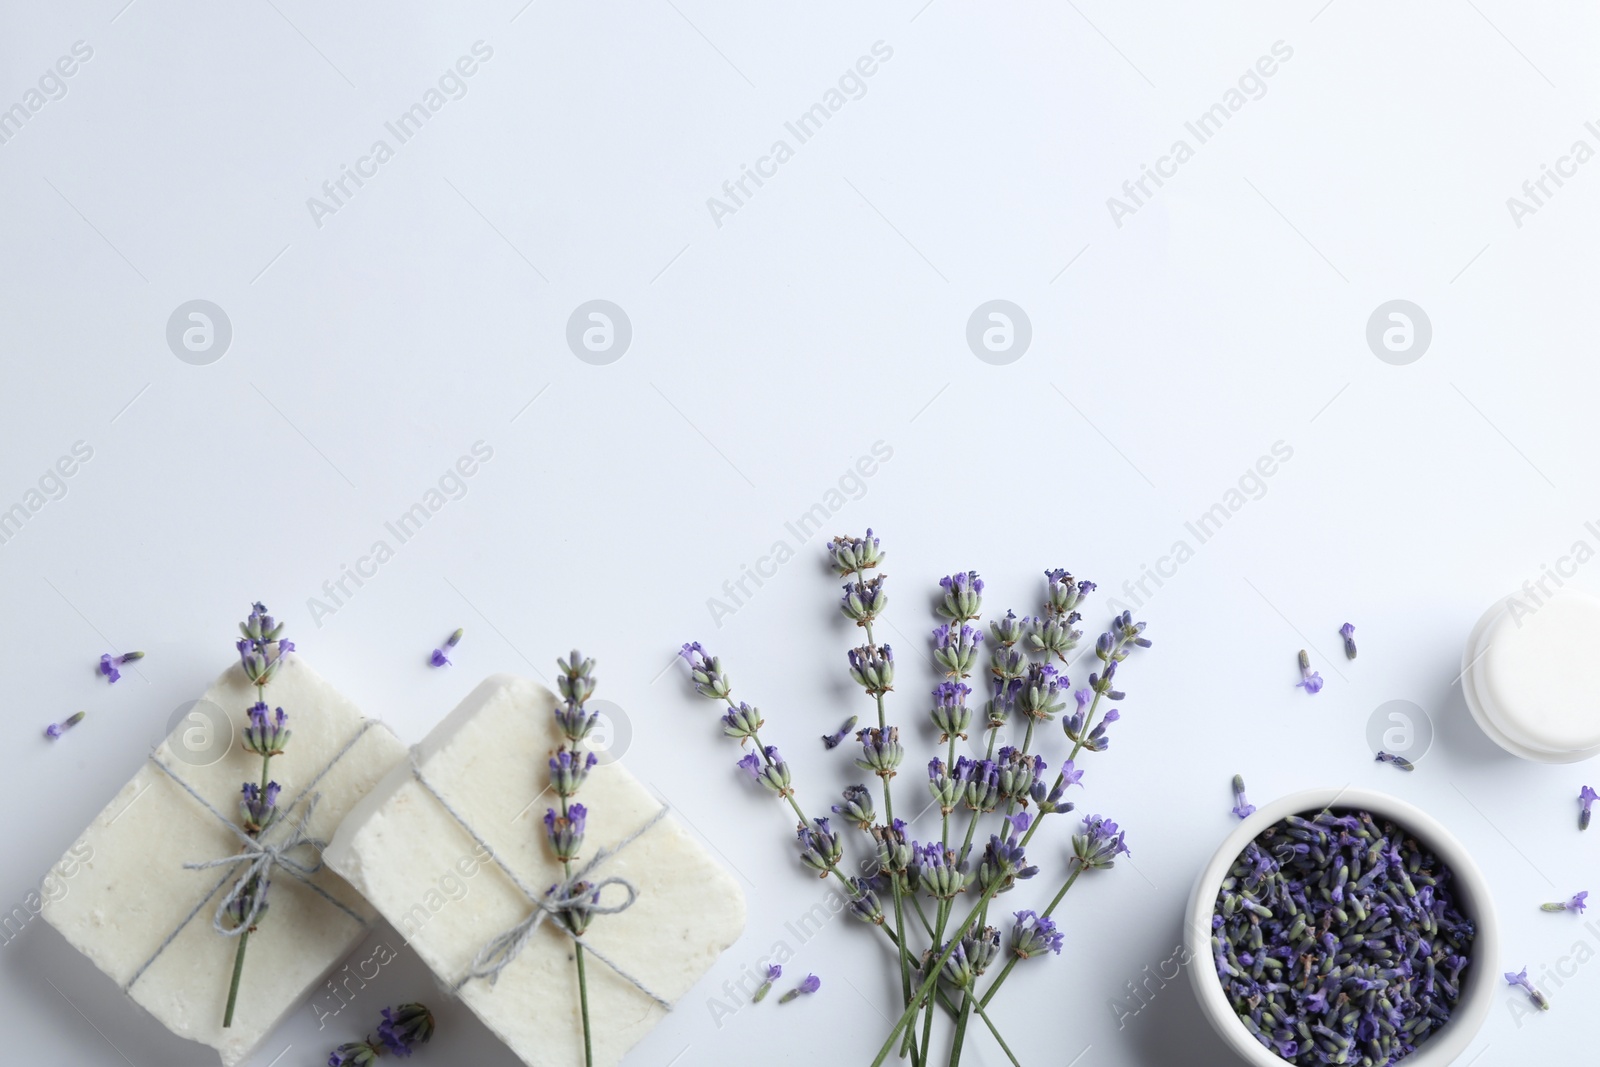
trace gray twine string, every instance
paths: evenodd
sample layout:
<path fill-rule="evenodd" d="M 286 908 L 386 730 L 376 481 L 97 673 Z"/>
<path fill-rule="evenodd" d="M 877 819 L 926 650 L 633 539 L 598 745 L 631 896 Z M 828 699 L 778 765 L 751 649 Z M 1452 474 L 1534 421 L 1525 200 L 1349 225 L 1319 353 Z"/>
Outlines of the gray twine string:
<path fill-rule="evenodd" d="M 305 828 L 321 796 L 312 791 L 377 722 L 367 719 L 356 733 L 329 761 L 285 809 L 279 819 L 263 833 L 263 839 L 272 834 L 280 824 L 294 826 L 294 832 L 285 842 L 274 845 L 252 838 L 152 753 L 151 762 L 182 788 L 220 822 L 245 841 L 246 851 L 219 860 L 183 865 L 187 869 L 206 869 L 246 862 L 250 865 L 243 873 L 227 872 L 187 913 L 122 987 L 127 993 L 200 912 L 207 901 L 231 879 L 235 879 L 234 887 L 218 906 L 213 922 L 213 928 L 226 937 L 238 936 L 254 922 L 265 903 L 260 896 L 253 900 L 249 921 L 232 930 L 221 927 L 221 918 L 253 877 L 265 874 L 276 865 L 363 927 L 370 925 L 367 920 L 308 879 L 323 867 L 320 859 L 310 867 L 284 854 L 302 845 L 309 845 L 320 853 L 326 843 L 306 835 Z M 292 823 L 290 817 L 303 799 L 307 802 L 305 815 L 299 823 Z"/>
<path fill-rule="evenodd" d="M 523 951 L 531 937 L 547 918 L 559 919 L 564 912 L 580 905 L 593 914 L 617 914 L 631 907 L 638 898 L 638 889 L 630 880 L 614 875 L 591 884 L 584 881 L 592 871 L 638 839 L 666 816 L 668 809 L 662 806 L 647 822 L 609 848 L 601 848 L 585 865 L 543 895 L 528 887 L 448 800 L 426 779 L 413 754 L 411 760 L 412 775 L 494 862 L 533 906 L 533 912 L 522 921 L 491 939 L 475 955 L 465 975 L 450 987 L 457 993 L 473 978 L 487 978 L 492 986 L 501 974 Z M 552 928 L 559 930 L 664 1009 L 670 1011 L 673 1005 L 562 923 L 552 922 Z M 584 904 L 610 885 L 622 886 L 628 899 L 614 905 Z"/>

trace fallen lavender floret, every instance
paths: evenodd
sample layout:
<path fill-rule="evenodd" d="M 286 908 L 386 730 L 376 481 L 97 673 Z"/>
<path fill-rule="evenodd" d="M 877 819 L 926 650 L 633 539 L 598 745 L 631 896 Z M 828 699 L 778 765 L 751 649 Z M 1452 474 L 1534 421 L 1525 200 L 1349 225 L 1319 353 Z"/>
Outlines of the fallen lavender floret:
<path fill-rule="evenodd" d="M 822 741 L 826 749 L 834 749 L 848 736 L 854 731 L 858 720 L 858 716 L 850 716 L 834 734 L 822 735 Z"/>
<path fill-rule="evenodd" d="M 98 665 L 98 672 L 106 677 L 109 684 L 113 684 L 121 678 L 119 667 L 143 658 L 144 652 L 135 651 L 119 655 L 103 654 Z"/>
<path fill-rule="evenodd" d="M 1296 683 L 1296 687 L 1304 688 L 1308 695 L 1314 695 L 1324 687 L 1324 681 L 1319 673 L 1311 669 L 1308 653 L 1303 649 L 1298 652 L 1298 663 L 1302 676 L 1302 682 Z"/>
<path fill-rule="evenodd" d="M 809 995 L 820 989 L 821 981 L 815 974 L 808 974 L 796 988 L 789 991 L 782 995 L 779 1000 L 780 1004 L 788 1003 L 802 995 Z"/>
<path fill-rule="evenodd" d="M 1600 799 L 1600 795 L 1588 785 L 1583 785 L 1578 798 L 1581 806 L 1579 821 L 1579 830 L 1585 830 L 1589 827 L 1591 819 L 1591 806 L 1596 799 Z"/>
<path fill-rule="evenodd" d="M 1410 835 L 1364 811 L 1325 812 L 1289 817 L 1268 828 L 1245 847 L 1223 881 L 1213 918 L 1212 951 L 1224 992 L 1243 1024 L 1269 1051 L 1300 1067 L 1340 1064 L 1386 1067 L 1412 1052 L 1449 1019 L 1460 995 L 1462 973 L 1468 965 L 1476 928 L 1455 903 L 1452 872 Z"/>
<path fill-rule="evenodd" d="M 1505 972 L 1504 977 L 1508 984 L 1525 989 L 1531 1001 L 1542 1010 L 1549 1010 L 1550 1006 L 1548 1000 L 1532 983 L 1527 976 L 1527 969 L 1525 966 L 1519 973 Z"/>
<path fill-rule="evenodd" d="M 782 974 L 782 967 L 778 964 L 772 964 L 766 969 L 763 981 L 751 998 L 753 1003 L 759 1003 L 769 994 L 775 982 Z"/>
<path fill-rule="evenodd" d="M 1232 813 L 1241 819 L 1245 819 L 1256 811 L 1255 806 L 1249 803 L 1246 796 L 1245 785 L 1242 775 L 1236 774 L 1232 780 L 1232 786 L 1235 802 Z"/>
<path fill-rule="evenodd" d="M 1340 628 L 1339 632 L 1343 640 L 1345 654 L 1349 660 L 1357 659 L 1357 648 L 1353 638 L 1355 627 L 1347 622 Z"/>
<path fill-rule="evenodd" d="M 1403 757 L 1380 750 L 1375 757 L 1375 761 L 1389 763 L 1405 771 L 1412 771 L 1416 768 L 1412 762 Z"/>
<path fill-rule="evenodd" d="M 463 628 L 457 628 L 447 638 L 443 646 L 432 651 L 429 661 L 431 666 L 437 668 L 451 665 L 452 661 L 448 657 L 449 651 L 454 649 L 463 637 L 464 632 Z"/>
<path fill-rule="evenodd" d="M 86 712 L 78 711 L 60 723 L 52 723 L 44 731 L 46 737 L 52 741 L 59 739 L 63 732 L 78 724 L 86 717 Z"/>
<path fill-rule="evenodd" d="M 1580 914 L 1586 910 L 1586 899 L 1589 894 L 1585 891 L 1580 891 L 1566 901 L 1553 902 L 1541 905 L 1541 910 L 1548 912 L 1572 911 Z"/>

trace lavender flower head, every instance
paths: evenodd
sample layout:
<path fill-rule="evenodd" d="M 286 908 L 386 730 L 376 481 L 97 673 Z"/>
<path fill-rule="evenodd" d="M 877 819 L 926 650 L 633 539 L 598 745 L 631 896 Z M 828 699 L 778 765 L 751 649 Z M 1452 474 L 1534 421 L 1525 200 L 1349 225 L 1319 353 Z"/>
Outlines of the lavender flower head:
<path fill-rule="evenodd" d="M 598 757 L 591 752 L 584 755 L 562 748 L 548 762 L 552 786 L 560 797 L 570 797 L 575 795 L 589 774 L 598 763 Z"/>
<path fill-rule="evenodd" d="M 1027 959 L 1049 952 L 1060 955 L 1064 942 L 1064 936 L 1049 917 L 1039 915 L 1031 909 L 1015 912 L 1015 920 L 1010 937 L 1010 949 L 1019 959 Z"/>
<path fill-rule="evenodd" d="M 371 1067 L 381 1054 L 381 1050 L 368 1041 L 342 1043 L 332 1052 L 327 1062 L 329 1067 Z"/>
<path fill-rule="evenodd" d="M 707 654 L 700 642 L 684 643 L 679 654 L 687 663 L 691 672 L 691 678 L 696 691 L 709 699 L 727 700 L 731 689 L 728 677 L 722 670 L 720 660 Z"/>
<path fill-rule="evenodd" d="M 1588 785 L 1583 785 L 1578 798 L 1580 803 L 1579 830 L 1587 830 L 1591 820 L 1591 808 L 1594 801 L 1600 799 L 1600 795 Z"/>
<path fill-rule="evenodd" d="M 1304 688 L 1308 695 L 1313 695 L 1319 692 L 1324 686 L 1324 681 L 1319 673 L 1311 669 L 1308 653 L 1303 649 L 1298 652 L 1298 663 L 1302 678 L 1301 683 L 1296 683 L 1296 687 Z"/>
<path fill-rule="evenodd" d="M 894 677 L 894 659 L 891 646 L 887 644 L 881 646 L 867 645 L 850 650 L 848 655 L 850 676 L 867 691 L 868 695 L 879 696 L 892 690 Z"/>
<path fill-rule="evenodd" d="M 876 820 L 874 804 L 871 792 L 861 785 L 857 784 L 846 787 L 843 792 L 843 802 L 832 806 L 831 810 L 863 830 L 868 830 Z"/>
<path fill-rule="evenodd" d="M 1047 614 L 1053 618 L 1072 615 L 1065 621 L 1070 624 L 1079 617 L 1074 610 L 1084 596 L 1096 589 L 1095 583 L 1088 581 L 1077 581 L 1067 570 L 1057 568 L 1044 571 L 1047 582 L 1045 605 Z"/>
<path fill-rule="evenodd" d="M 747 740 L 754 738 L 764 723 L 758 708 L 743 702 L 734 705 L 730 702 L 729 710 L 723 715 L 722 720 L 725 735 L 738 740 L 742 743 Z"/>
<path fill-rule="evenodd" d="M 383 1019 L 378 1028 L 379 1039 L 384 1049 L 399 1058 L 409 1057 L 418 1046 L 428 1043 L 433 1035 L 435 1027 L 433 1015 L 429 1009 L 420 1003 L 410 1003 L 382 1010 Z"/>
<path fill-rule="evenodd" d="M 1092 815 L 1085 818 L 1082 831 L 1073 837 L 1073 846 L 1076 859 L 1086 869 L 1112 868 L 1116 856 L 1120 854 L 1131 854 L 1125 842 L 1125 834 L 1115 822 L 1097 815 Z"/>
<path fill-rule="evenodd" d="M 864 538 L 841 536 L 835 537 L 827 546 L 833 568 L 841 576 L 860 574 L 877 566 L 887 554 L 880 549 L 879 540 L 868 527 Z"/>
<path fill-rule="evenodd" d="M 943 599 L 938 608 L 939 614 L 958 623 L 969 621 L 978 617 L 981 607 L 981 600 L 984 584 L 975 570 L 953 574 L 941 579 L 939 584 L 944 591 Z"/>
<path fill-rule="evenodd" d="M 870 882 L 860 877 L 855 877 L 850 880 L 853 892 L 848 905 L 853 916 L 864 922 L 882 926 L 887 920 L 882 908 L 881 902 Z"/>
<path fill-rule="evenodd" d="M 899 742 L 899 728 L 890 726 L 882 729 L 874 727 L 858 731 L 857 738 L 862 743 L 863 755 L 855 760 L 856 766 L 871 771 L 886 780 L 895 776 L 904 756 L 904 746 Z"/>
<path fill-rule="evenodd" d="M 281 791 L 279 784 L 274 781 L 268 783 L 264 790 L 254 782 L 243 784 L 240 804 L 241 822 L 245 831 L 253 836 L 257 836 L 273 824 L 281 814 L 276 807 L 276 802 Z"/>
<path fill-rule="evenodd" d="M 984 635 L 980 629 L 964 624 L 956 625 L 946 623 L 933 630 L 934 644 L 934 660 L 947 676 L 954 678 L 966 677 L 972 673 Z"/>
<path fill-rule="evenodd" d="M 584 739 L 592 730 L 598 721 L 600 712 L 587 710 L 586 703 L 598 686 L 593 673 L 596 660 L 584 657 L 574 648 L 567 660 L 556 659 L 561 671 L 557 679 L 562 701 L 555 711 L 555 719 L 568 740 L 575 743 Z"/>
<path fill-rule="evenodd" d="M 971 725 L 972 713 L 966 702 L 973 691 L 965 683 L 957 681 L 945 681 L 936 686 L 933 692 L 934 706 L 930 714 L 933 724 L 940 732 L 940 743 L 947 742 L 953 737 L 967 738 L 967 732 Z"/>
<path fill-rule="evenodd" d="M 966 862 L 958 860 L 954 851 L 946 848 L 938 840 L 925 845 L 917 844 L 912 845 L 913 856 L 909 870 L 909 881 L 913 889 L 920 889 L 939 900 L 950 900 L 963 891 L 973 878 Z"/>
<path fill-rule="evenodd" d="M 775 746 L 766 746 L 761 753 L 751 752 L 737 762 L 739 766 L 750 773 L 753 779 L 764 785 L 778 795 L 784 797 L 792 795 L 792 773 Z"/>
<path fill-rule="evenodd" d="M 797 831 L 801 862 L 818 873 L 821 878 L 827 878 L 843 857 L 843 841 L 830 830 L 828 818 L 814 818 L 810 826 L 801 825 Z"/>
<path fill-rule="evenodd" d="M 557 859 L 564 863 L 568 863 L 577 858 L 582 846 L 586 825 L 587 810 L 583 804 L 575 802 L 568 807 L 564 816 L 555 809 L 547 809 L 544 822 L 551 845 Z"/>
<path fill-rule="evenodd" d="M 752 996 L 752 1003 L 759 1003 L 769 994 L 775 982 L 782 974 L 782 966 L 777 964 L 767 966 L 762 982 Z"/>
<path fill-rule="evenodd" d="M 264 756 L 281 755 L 293 732 L 286 727 L 287 715 L 281 707 L 277 708 L 274 715 L 269 719 L 267 703 L 258 701 L 247 710 L 249 725 L 243 733 L 243 747 L 248 751 Z"/>
<path fill-rule="evenodd" d="M 1000 646 L 1008 649 L 1015 645 L 1025 637 L 1032 621 L 1026 618 L 1020 619 L 1015 615 L 1014 611 L 1008 610 L 1005 615 L 991 623 L 990 630 L 993 637 Z"/>
<path fill-rule="evenodd" d="M 887 607 L 887 594 L 884 588 L 886 576 L 879 575 L 869 580 L 861 579 L 845 585 L 840 607 L 843 614 L 860 626 L 869 626 Z"/>
<path fill-rule="evenodd" d="M 278 670 L 285 654 L 294 650 L 294 643 L 281 637 L 286 625 L 276 620 L 269 614 L 264 604 L 257 602 L 252 605 L 251 614 L 239 625 L 243 637 L 236 644 L 241 660 L 241 664 L 251 682 L 259 687 L 267 684 Z"/>
<path fill-rule="evenodd" d="M 1016 880 L 1029 879 L 1039 872 L 1037 866 L 1028 865 L 1019 835 L 1029 827 L 1032 817 L 1026 813 L 1018 813 L 1005 820 L 1009 825 L 1004 835 L 991 835 L 980 862 L 977 877 L 978 884 L 986 891 L 993 889 L 996 894 L 1012 889 Z"/>
<path fill-rule="evenodd" d="M 1064 697 L 1070 687 L 1069 678 L 1050 664 L 1030 664 L 1017 695 L 1016 706 L 1026 715 L 1038 722 L 1050 722 L 1065 706 Z"/>

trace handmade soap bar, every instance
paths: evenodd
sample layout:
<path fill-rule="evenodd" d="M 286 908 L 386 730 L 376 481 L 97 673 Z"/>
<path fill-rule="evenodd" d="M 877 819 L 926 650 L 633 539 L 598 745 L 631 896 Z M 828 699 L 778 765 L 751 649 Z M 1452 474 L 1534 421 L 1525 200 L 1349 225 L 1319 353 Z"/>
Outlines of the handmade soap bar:
<path fill-rule="evenodd" d="M 1568 587 L 1538 599 L 1516 593 L 1491 607 L 1475 627 L 1464 652 L 1463 691 L 1469 709 L 1484 731 L 1504 749 L 1524 758 L 1549 763 L 1576 762 L 1600 754 L 1600 657 L 1594 653 L 1600 645 L 1600 599 Z"/>
<path fill-rule="evenodd" d="M 237 880 L 236 868 L 186 869 L 185 865 L 220 859 L 240 852 L 240 840 L 178 780 L 230 818 L 237 819 L 241 785 L 260 776 L 262 759 L 238 743 L 257 691 L 237 664 L 222 675 L 196 707 L 201 716 L 180 723 L 86 830 L 71 852 L 93 851 L 64 898 L 47 904 L 42 915 L 134 999 L 176 1034 L 214 1047 L 229 1067 L 245 1059 L 277 1024 L 357 945 L 376 916 L 359 895 L 325 866 L 309 877 L 321 894 L 279 870 L 271 879 L 268 911 L 249 941 L 235 1017 L 229 1029 L 222 1026 L 237 942 L 214 931 L 215 907 Z M 293 741 L 271 764 L 271 776 L 284 788 L 278 806 L 289 809 L 311 838 L 326 840 L 352 805 L 405 756 L 405 748 L 385 726 L 363 718 L 357 708 L 294 655 L 288 655 L 265 692 L 266 700 L 289 713 Z M 306 844 L 292 855 L 308 867 L 317 864 L 316 848 Z"/>
<path fill-rule="evenodd" d="M 527 1064 L 568 1067 L 584 1063 L 573 941 L 550 922 L 541 925 L 495 980 L 466 977 L 481 949 L 534 914 L 534 907 L 517 882 L 539 894 L 563 879 L 541 823 L 546 808 L 557 803 L 545 763 L 561 742 L 553 717 L 555 695 L 528 680 L 500 674 L 485 681 L 413 750 L 413 762 L 392 772 L 345 818 L 325 858 L 394 925 L 436 974 Z M 582 940 L 626 973 L 627 978 L 586 952 L 595 1065 L 612 1066 L 657 1023 L 665 1010 L 639 987 L 670 1003 L 684 994 L 743 930 L 745 910 L 741 889 L 704 849 L 669 816 L 656 821 L 592 872 L 591 878 L 623 877 L 637 889 L 636 902 L 618 914 L 596 914 Z M 597 766 L 582 787 L 581 800 L 589 812 L 582 860 L 644 828 L 662 810 L 659 802 L 618 762 Z"/>

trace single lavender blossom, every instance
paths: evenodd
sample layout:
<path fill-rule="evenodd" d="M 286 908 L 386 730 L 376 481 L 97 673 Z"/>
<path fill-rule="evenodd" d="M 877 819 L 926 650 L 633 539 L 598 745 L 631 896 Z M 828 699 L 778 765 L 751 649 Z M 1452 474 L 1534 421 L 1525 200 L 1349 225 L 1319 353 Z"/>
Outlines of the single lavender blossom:
<path fill-rule="evenodd" d="M 1504 977 L 1508 984 L 1520 987 L 1524 989 L 1533 1003 L 1542 1010 L 1549 1010 L 1550 1006 L 1547 998 L 1532 983 L 1527 976 L 1527 969 L 1525 966 L 1519 973 L 1505 972 Z"/>
<path fill-rule="evenodd" d="M 582 847 L 586 824 L 587 810 L 583 804 L 574 802 L 568 807 L 564 815 L 553 809 L 548 809 L 544 818 L 547 834 L 556 857 L 561 862 L 568 863 L 577 858 Z"/>
<path fill-rule="evenodd" d="M 752 1003 L 759 1003 L 769 994 L 775 982 L 782 974 L 782 967 L 778 964 L 772 964 L 767 967 L 761 984 L 752 996 Z"/>
<path fill-rule="evenodd" d="M 1086 869 L 1107 868 L 1113 866 L 1115 857 L 1120 854 L 1131 854 L 1125 843 L 1125 831 L 1120 830 L 1116 823 L 1097 815 L 1085 817 L 1082 832 L 1073 836 L 1073 849 L 1078 862 Z"/>
<path fill-rule="evenodd" d="M 1244 781 L 1241 775 L 1236 774 L 1232 780 L 1232 787 L 1235 803 L 1232 809 L 1232 813 L 1241 819 L 1245 819 L 1256 811 L 1255 806 L 1250 804 L 1247 800 Z"/>
<path fill-rule="evenodd" d="M 1584 785 L 1581 789 L 1579 796 L 1579 800 L 1581 807 L 1579 819 L 1579 831 L 1588 829 L 1591 819 L 1591 806 L 1596 799 L 1600 799 L 1600 795 L 1588 785 Z"/>
<path fill-rule="evenodd" d="M 780 1004 L 788 1003 L 802 995 L 809 995 L 815 993 L 820 987 L 821 981 L 815 974 L 808 974 L 796 988 L 785 993 L 779 1000 Z"/>
<path fill-rule="evenodd" d="M 385 1007 L 382 1012 L 383 1020 L 378 1027 L 378 1035 L 384 1049 L 399 1058 L 410 1057 L 418 1046 L 428 1043 L 433 1035 L 435 1027 L 433 1013 L 421 1003 L 409 1003 L 391 1008 Z"/>
<path fill-rule="evenodd" d="M 276 802 L 281 791 L 279 784 L 274 781 L 268 783 L 264 790 L 254 782 L 245 783 L 242 788 L 242 797 L 240 802 L 241 822 L 245 831 L 253 836 L 257 836 L 275 822 L 281 814 L 276 807 Z"/>
<path fill-rule="evenodd" d="M 293 732 L 286 727 L 287 716 L 282 707 L 277 708 L 272 719 L 268 718 L 269 707 L 265 702 L 259 701 L 246 710 L 250 723 L 243 733 L 243 747 L 248 751 L 267 757 L 282 754 Z"/>
<path fill-rule="evenodd" d="M 1573 911 L 1580 914 L 1586 910 L 1586 899 L 1589 894 L 1585 891 L 1580 891 L 1566 901 L 1542 904 L 1540 909 L 1547 912 Z"/>
<path fill-rule="evenodd" d="M 1406 758 L 1380 750 L 1375 757 L 1375 761 L 1389 763 L 1404 771 L 1412 771 L 1416 768 L 1413 763 Z"/>
<path fill-rule="evenodd" d="M 841 576 L 860 574 L 867 570 L 875 568 L 887 554 L 881 550 L 879 540 L 868 527 L 864 538 L 837 536 L 826 546 L 834 569 Z"/>
<path fill-rule="evenodd" d="M 59 739 L 62 733 L 76 725 L 86 717 L 86 712 L 78 711 L 60 723 L 49 724 L 44 732 L 46 737 L 51 740 Z"/>
<path fill-rule="evenodd" d="M 754 738 L 764 723 L 758 709 L 742 701 L 736 706 L 731 705 L 722 718 L 725 734 L 742 742 Z"/>
<path fill-rule="evenodd" d="M 827 878 L 843 857 L 843 841 L 829 828 L 829 819 L 825 818 L 813 818 L 811 826 L 801 825 L 797 830 L 801 862 L 818 873 L 820 878 Z"/>
<path fill-rule="evenodd" d="M 1347 622 L 1341 626 L 1339 632 L 1343 640 L 1344 649 L 1348 660 L 1353 660 L 1357 658 L 1357 648 L 1353 636 L 1355 629 L 1353 624 Z"/>
<path fill-rule="evenodd" d="M 1307 652 L 1302 649 L 1298 654 L 1298 662 L 1302 677 L 1302 682 L 1296 683 L 1296 687 L 1304 688 L 1308 695 L 1313 695 L 1317 693 L 1323 688 L 1324 682 L 1319 673 L 1312 670 Z"/>
<path fill-rule="evenodd" d="M 722 670 L 719 658 L 708 656 L 700 642 L 684 643 L 679 654 L 689 666 L 694 687 L 701 695 L 712 699 L 727 700 L 730 690 L 729 678 Z"/>
<path fill-rule="evenodd" d="M 946 681 L 935 687 L 933 694 L 935 703 L 931 713 L 932 722 L 940 732 L 940 743 L 947 742 L 953 737 L 967 738 L 967 732 L 971 725 L 972 713 L 966 703 L 972 691 L 965 683 Z"/>
<path fill-rule="evenodd" d="M 114 684 L 122 676 L 119 667 L 143 658 L 145 653 L 136 651 L 119 655 L 103 654 L 100 658 L 98 671 L 107 678 L 108 684 Z"/>
<path fill-rule="evenodd" d="M 953 574 L 941 579 L 939 584 L 944 591 L 943 599 L 938 609 L 940 615 L 958 623 L 966 622 L 977 618 L 981 608 L 981 599 L 984 583 L 975 570 Z"/>
<path fill-rule="evenodd" d="M 449 635 L 442 647 L 434 649 L 430 657 L 430 665 L 437 668 L 451 665 L 451 661 L 448 657 L 448 652 L 454 648 L 460 641 L 464 633 L 463 628 L 458 628 Z"/>
<path fill-rule="evenodd" d="M 1061 953 L 1065 937 L 1049 917 L 1043 917 L 1031 910 L 1015 911 L 1015 920 L 1010 937 L 1010 946 L 1012 953 L 1022 960 L 1052 952 L 1057 955 Z"/>
<path fill-rule="evenodd" d="M 830 750 L 836 748 L 855 728 L 858 721 L 858 716 L 850 716 L 835 733 L 821 736 L 825 748 Z"/>
<path fill-rule="evenodd" d="M 872 794 L 862 785 L 857 784 L 846 787 L 843 792 L 843 803 L 832 806 L 831 810 L 863 830 L 869 830 L 876 818 Z"/>
<path fill-rule="evenodd" d="M 738 761 L 738 765 L 750 773 L 753 778 L 781 797 L 791 796 L 793 792 L 792 785 L 792 773 L 775 746 L 766 746 L 762 753 L 751 752 Z"/>

